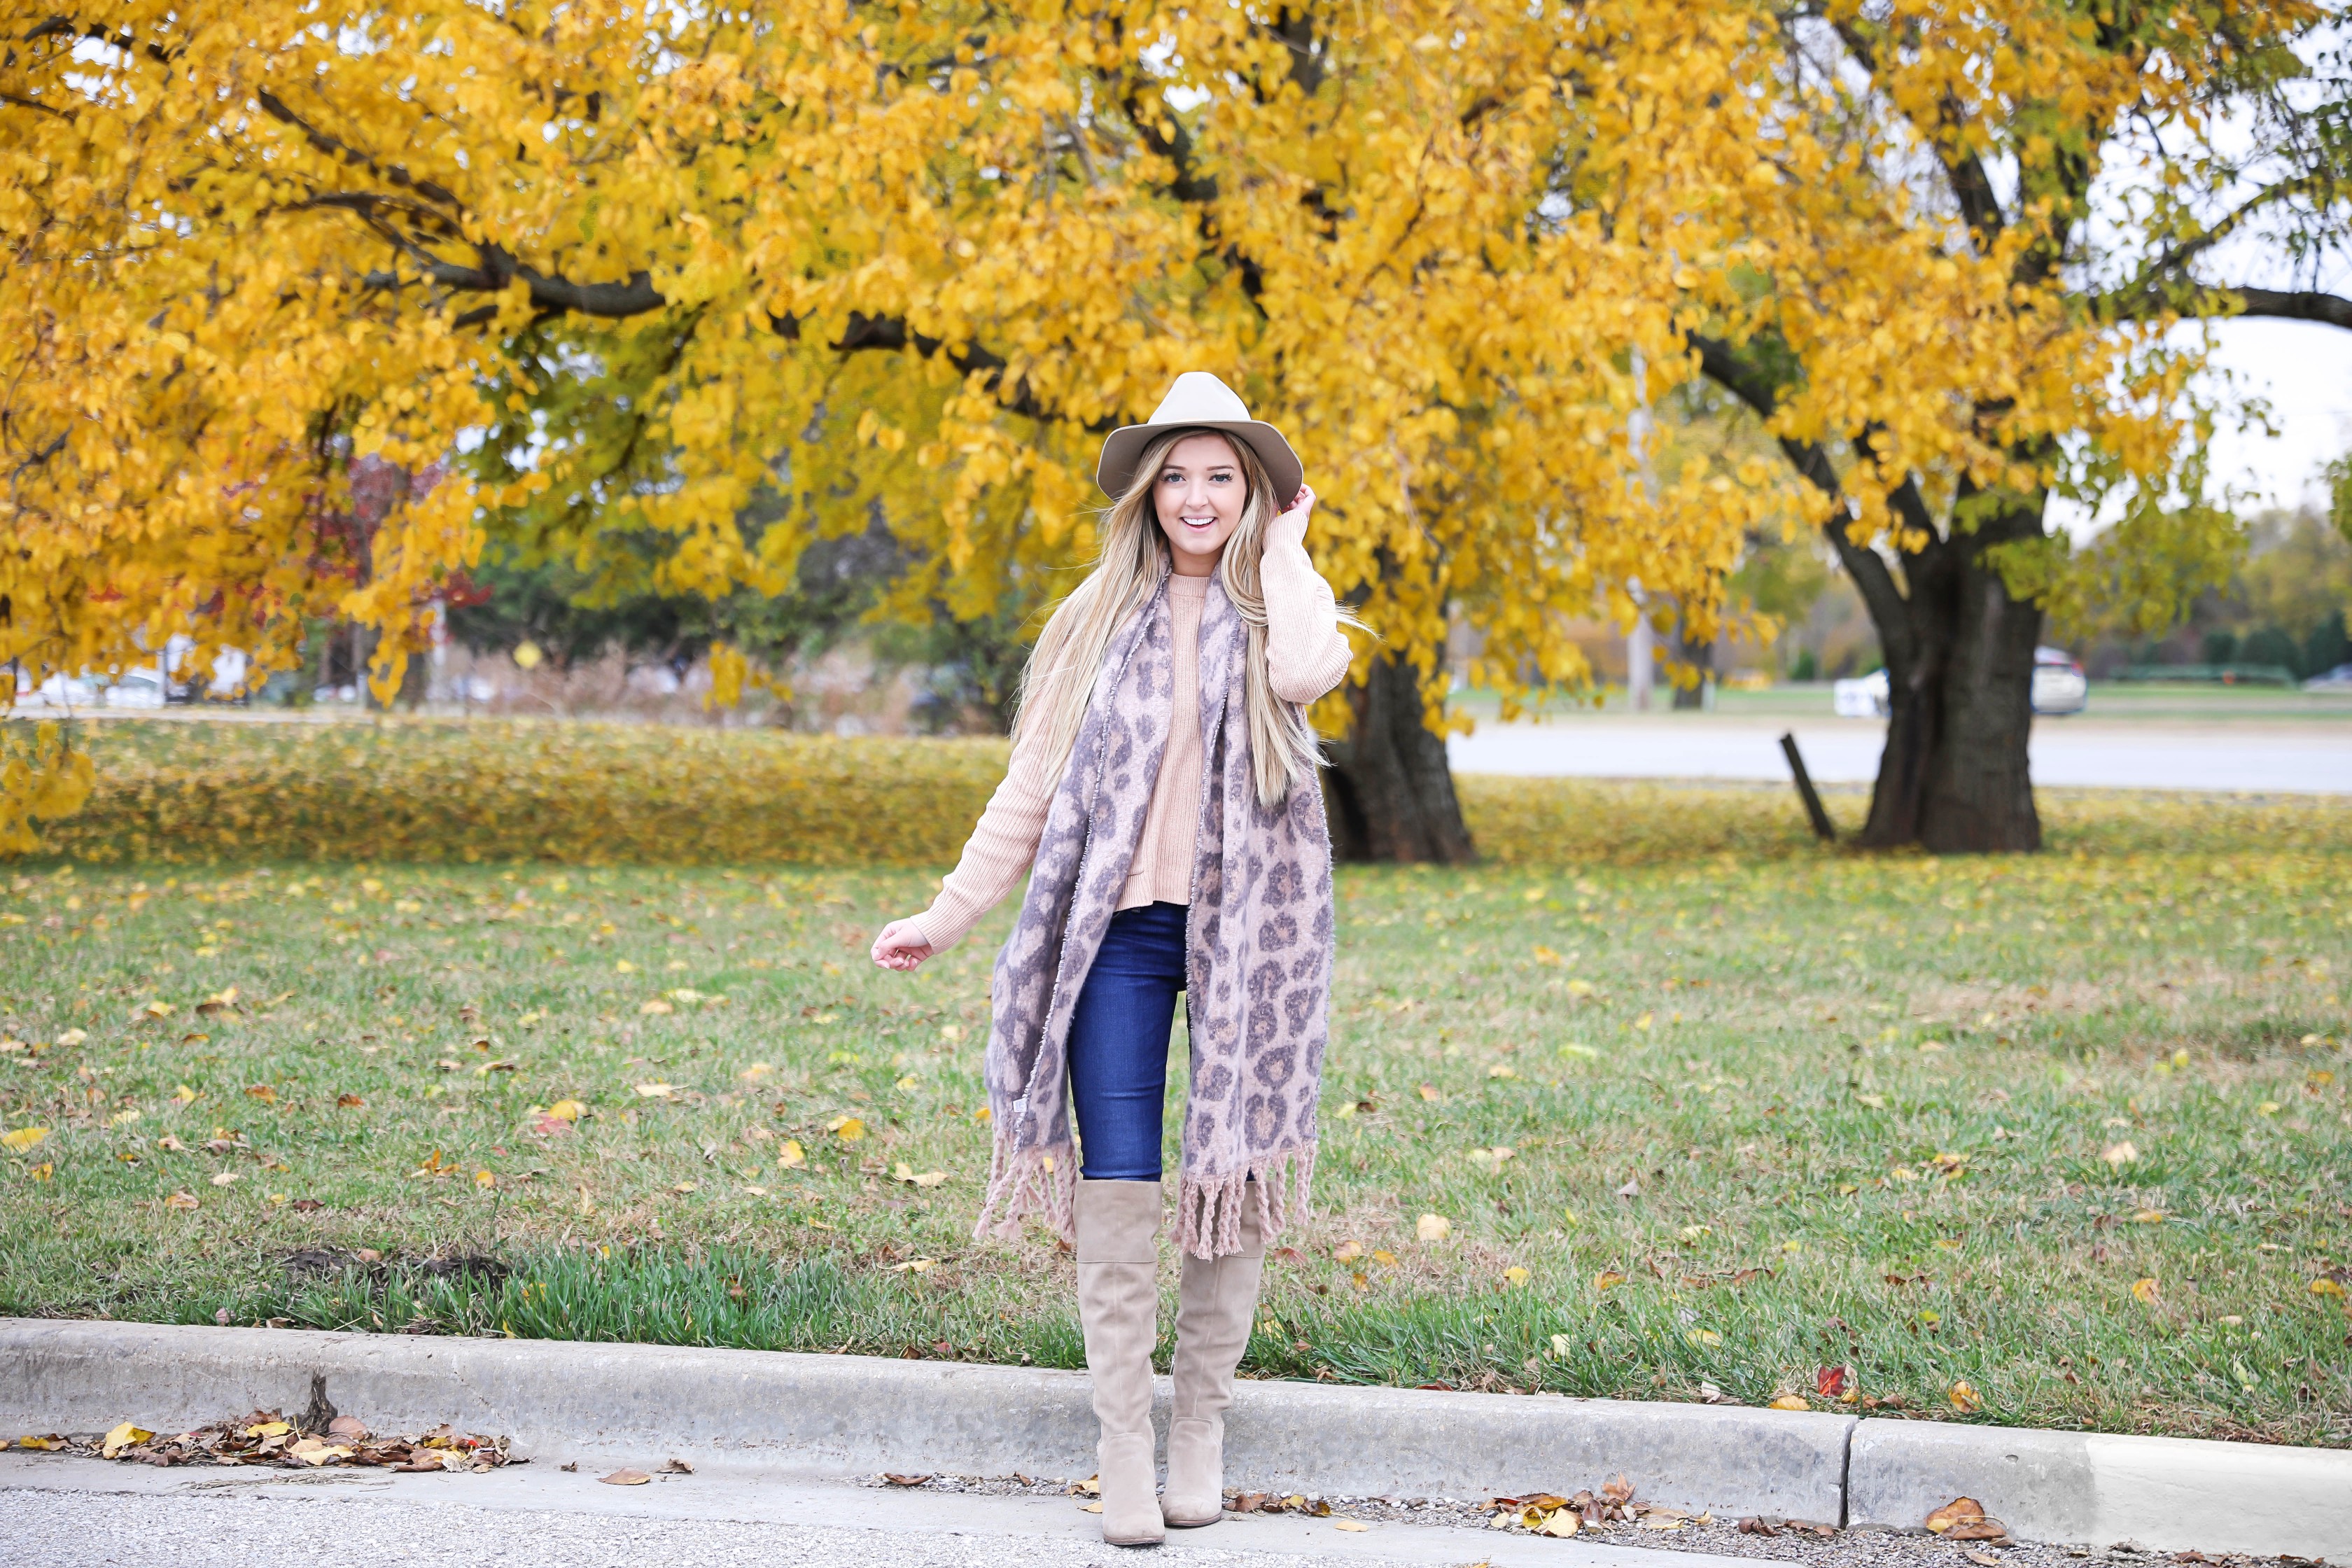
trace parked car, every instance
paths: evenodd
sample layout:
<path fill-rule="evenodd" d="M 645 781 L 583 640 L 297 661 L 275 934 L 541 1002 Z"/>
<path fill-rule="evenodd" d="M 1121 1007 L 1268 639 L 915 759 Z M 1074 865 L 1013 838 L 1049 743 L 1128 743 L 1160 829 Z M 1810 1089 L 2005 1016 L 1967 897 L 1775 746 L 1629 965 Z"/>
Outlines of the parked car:
<path fill-rule="evenodd" d="M 67 711 L 96 706 L 100 702 L 100 683 L 87 678 L 70 678 L 54 673 L 37 688 L 31 685 L 20 672 L 15 703 L 19 710 L 47 709 Z"/>
<path fill-rule="evenodd" d="M 2062 716 L 2082 712 L 2087 705 L 2087 679 L 2080 664 L 2062 649 L 2039 646 L 2035 650 L 2035 663 L 2031 682 L 2030 700 L 2032 712 L 2039 716 Z"/>
<path fill-rule="evenodd" d="M 2352 663 L 2346 663 L 2310 678 L 2303 683 L 2303 690 L 2327 693 L 2352 693 Z"/>
<path fill-rule="evenodd" d="M 1863 677 L 1835 680 L 1832 687 L 1833 705 L 1837 717 L 1885 719 L 1891 711 L 1891 690 L 1887 672 L 1882 668 Z"/>
<path fill-rule="evenodd" d="M 131 670 L 117 678 L 103 689 L 103 703 L 107 708 L 131 710 L 161 709 L 166 705 L 168 696 L 165 679 L 159 671 L 142 668 Z"/>

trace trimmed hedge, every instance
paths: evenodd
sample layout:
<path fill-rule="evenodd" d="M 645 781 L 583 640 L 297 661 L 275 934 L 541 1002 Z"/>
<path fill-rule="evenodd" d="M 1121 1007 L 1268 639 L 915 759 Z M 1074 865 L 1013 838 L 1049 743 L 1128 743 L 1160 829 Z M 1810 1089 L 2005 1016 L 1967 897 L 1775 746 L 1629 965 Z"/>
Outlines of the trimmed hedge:
<path fill-rule="evenodd" d="M 1003 773 L 1008 748 L 1003 740 L 839 739 L 763 731 L 551 721 L 386 719 L 304 722 L 123 720 L 80 724 L 77 740 L 96 760 L 99 783 L 80 815 L 43 827 L 44 854 L 88 862 L 186 864 L 261 860 L 510 861 L 944 867 L 952 863 Z M 1484 856 L 1496 864 L 1555 867 L 1819 854 L 1790 788 L 1465 775 L 1457 781 L 1465 813 Z M 2042 805 L 2052 849 L 2092 854 L 2352 849 L 2352 803 L 2310 798 L 2252 799 L 2113 792 L 2042 792 Z M 1844 791 L 1830 801 L 1843 826 L 1858 827 L 1866 797 Z"/>

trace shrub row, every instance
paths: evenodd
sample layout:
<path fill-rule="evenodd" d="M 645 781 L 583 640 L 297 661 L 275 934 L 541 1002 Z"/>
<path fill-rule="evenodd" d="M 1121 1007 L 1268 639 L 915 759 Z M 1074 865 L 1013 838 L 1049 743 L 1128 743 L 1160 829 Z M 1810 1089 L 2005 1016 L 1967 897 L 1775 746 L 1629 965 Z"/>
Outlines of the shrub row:
<path fill-rule="evenodd" d="M 952 862 L 1003 770 L 1006 743 L 993 740 L 841 739 L 755 731 L 547 721 L 387 719 L 325 722 L 107 721 L 77 727 L 97 764 L 98 783 L 83 812 L 42 828 L 44 854 L 95 863 L 274 860 L 947 866 Z M 1458 780 L 1465 816 L 1486 859 L 1507 865 L 1638 864 L 1712 857 L 1771 858 L 1818 853 L 1792 793 L 1786 788 L 1472 776 Z M 2116 792 L 2044 792 L 2042 806 L 2052 848 L 2105 854 L 2179 851 L 2336 850 L 2352 847 L 2352 805 L 2325 801 L 2222 799 Z M 1832 810 L 1847 830 L 1859 826 L 1867 798 L 1852 792 L 1832 795 Z"/>

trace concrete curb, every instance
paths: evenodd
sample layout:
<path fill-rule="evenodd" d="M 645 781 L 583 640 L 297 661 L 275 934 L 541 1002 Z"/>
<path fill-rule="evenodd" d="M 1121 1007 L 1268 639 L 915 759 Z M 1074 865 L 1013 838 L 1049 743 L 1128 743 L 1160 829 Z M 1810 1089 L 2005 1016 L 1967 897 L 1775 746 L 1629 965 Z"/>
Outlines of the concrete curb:
<path fill-rule="evenodd" d="M 1953 1496 L 1975 1496 L 2021 1538 L 2352 1558 L 2352 1453 L 1885 1421 L 1746 1408 L 1244 1382 L 1228 1421 L 1228 1482 L 1235 1487 L 1345 1495 L 1467 1498 L 1596 1486 L 1622 1472 L 1643 1499 L 1695 1510 L 1911 1527 Z M 0 1431 L 100 1431 L 127 1417 L 168 1431 L 258 1407 L 299 1410 L 319 1374 L 335 1404 L 386 1431 L 439 1425 L 511 1436 L 518 1452 L 537 1458 L 683 1458 L 833 1475 L 935 1471 L 1076 1477 L 1091 1473 L 1093 1421 L 1084 1374 L 984 1365 L 688 1348 L 0 1319 Z"/>
<path fill-rule="evenodd" d="M 1847 1499 L 1850 1522 L 1915 1525 L 1932 1509 L 1960 1495 L 1972 1496 L 2021 1539 L 2104 1543 L 2127 1539 L 2147 1548 L 2283 1554 L 2352 1562 L 2352 1452 L 2145 1436 L 1869 1420 L 1859 1423 L 1852 1443 Z"/>

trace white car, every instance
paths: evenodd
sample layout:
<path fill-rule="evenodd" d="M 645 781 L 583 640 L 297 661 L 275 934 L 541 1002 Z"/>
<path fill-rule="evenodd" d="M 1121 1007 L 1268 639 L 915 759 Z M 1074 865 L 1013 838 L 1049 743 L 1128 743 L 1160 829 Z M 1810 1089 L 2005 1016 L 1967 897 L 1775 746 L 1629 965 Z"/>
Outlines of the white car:
<path fill-rule="evenodd" d="M 2041 646 L 2035 649 L 2035 664 L 2032 678 L 2030 699 L 2032 712 L 2038 716 L 2063 716 L 2082 712 L 2087 705 L 2087 679 L 2080 664 L 2062 649 Z"/>
<path fill-rule="evenodd" d="M 104 706 L 114 709 L 135 710 L 163 709 L 168 700 L 164 679 L 160 672 L 146 668 L 136 668 L 126 672 L 106 687 L 102 694 Z"/>
<path fill-rule="evenodd" d="M 1882 668 L 1863 677 L 1835 680 L 1832 687 L 1834 711 L 1839 718 L 1885 719 L 1891 711 L 1891 689 L 1887 672 Z"/>

